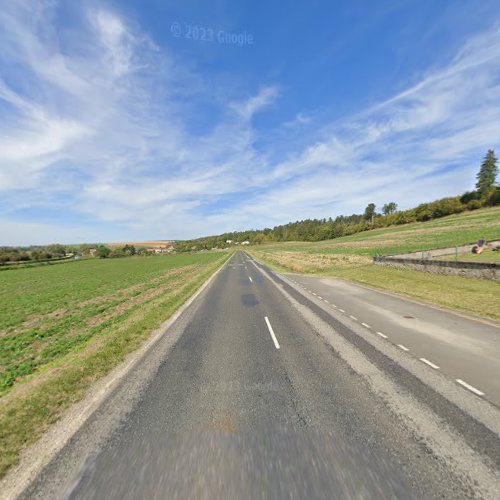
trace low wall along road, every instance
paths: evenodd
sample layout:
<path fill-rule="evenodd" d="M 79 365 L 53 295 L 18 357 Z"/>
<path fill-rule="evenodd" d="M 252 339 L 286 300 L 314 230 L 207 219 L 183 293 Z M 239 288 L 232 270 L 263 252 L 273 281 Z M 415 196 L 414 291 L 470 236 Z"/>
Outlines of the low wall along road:
<path fill-rule="evenodd" d="M 380 256 L 374 257 L 374 264 L 401 269 L 408 269 L 433 273 L 451 275 L 456 275 L 479 279 L 485 279 L 496 280 L 500 279 L 500 265 L 496 263 L 472 262 L 456 260 L 433 260 L 433 258 L 447 256 L 449 255 L 451 259 L 456 255 L 463 255 L 470 252 L 474 244 L 453 247 L 389 256 Z M 500 241 L 489 242 L 494 246 L 500 245 Z"/>

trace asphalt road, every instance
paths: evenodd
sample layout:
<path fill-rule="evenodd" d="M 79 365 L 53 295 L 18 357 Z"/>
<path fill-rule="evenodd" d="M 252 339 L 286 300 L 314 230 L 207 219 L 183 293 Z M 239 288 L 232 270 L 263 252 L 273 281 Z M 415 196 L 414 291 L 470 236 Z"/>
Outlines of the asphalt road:
<path fill-rule="evenodd" d="M 389 294 L 339 280 L 300 275 L 291 275 L 290 279 L 316 298 L 324 301 L 339 312 L 397 346 L 403 351 L 427 364 L 431 368 L 442 372 L 466 389 L 485 398 L 500 407 L 500 325 L 490 322 L 471 319 L 455 313 L 417 303 Z"/>
<path fill-rule="evenodd" d="M 28 489 L 24 498 L 103 498 L 110 499 L 169 498 L 426 498 L 495 498 L 500 488 L 500 411 L 495 405 L 458 385 L 455 380 L 421 362 L 304 289 L 292 281 L 273 272 L 241 251 L 233 256 L 209 286 L 185 312 L 139 366 L 90 419 Z"/>

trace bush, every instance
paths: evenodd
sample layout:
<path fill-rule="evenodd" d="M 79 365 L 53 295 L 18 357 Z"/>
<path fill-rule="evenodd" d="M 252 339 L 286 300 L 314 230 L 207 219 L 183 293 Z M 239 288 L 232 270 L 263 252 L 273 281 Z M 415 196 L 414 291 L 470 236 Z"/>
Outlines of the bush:
<path fill-rule="evenodd" d="M 480 195 L 478 191 L 468 191 L 463 194 L 460 198 L 460 202 L 463 204 L 467 205 L 471 201 L 480 200 Z"/>
<path fill-rule="evenodd" d="M 101 258 L 107 258 L 111 252 L 111 250 L 107 247 L 103 245 L 99 245 L 96 249 L 96 254 L 95 252 L 96 257 Z"/>
<path fill-rule="evenodd" d="M 25 252 L 21 253 L 19 253 L 12 256 L 11 259 L 11 260 L 15 262 L 19 262 L 30 261 L 31 259 L 29 254 Z"/>
<path fill-rule="evenodd" d="M 488 197 L 487 202 L 488 205 L 493 206 L 500 205 L 500 186 L 497 186 Z"/>
<path fill-rule="evenodd" d="M 394 223 L 398 225 L 410 223 L 416 221 L 416 215 L 414 210 L 405 210 L 407 211 L 396 212 L 396 214 L 394 214 Z"/>
<path fill-rule="evenodd" d="M 467 209 L 470 210 L 474 210 L 478 209 L 482 207 L 482 205 L 480 201 L 475 199 L 471 199 L 467 204 Z"/>
<path fill-rule="evenodd" d="M 462 204 L 458 198 L 445 198 L 431 203 L 430 207 L 432 215 L 432 218 L 438 218 L 453 214 L 462 212 L 466 208 Z"/>

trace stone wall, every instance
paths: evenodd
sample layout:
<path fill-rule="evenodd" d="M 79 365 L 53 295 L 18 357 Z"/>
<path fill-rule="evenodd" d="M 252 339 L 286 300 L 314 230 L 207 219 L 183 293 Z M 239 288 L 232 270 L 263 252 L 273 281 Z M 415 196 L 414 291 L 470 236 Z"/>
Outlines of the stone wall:
<path fill-rule="evenodd" d="M 435 261 L 426 259 L 406 258 L 400 257 L 389 256 L 385 257 L 374 257 L 374 264 L 400 269 L 409 269 L 440 274 L 461 276 L 480 279 L 500 280 L 500 265 L 495 263 L 463 262 L 465 261 Z"/>

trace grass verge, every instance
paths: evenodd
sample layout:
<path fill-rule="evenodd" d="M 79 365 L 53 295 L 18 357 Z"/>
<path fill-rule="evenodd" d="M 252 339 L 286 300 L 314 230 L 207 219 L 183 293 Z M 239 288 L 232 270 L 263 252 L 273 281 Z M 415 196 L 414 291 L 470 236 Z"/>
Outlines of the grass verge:
<path fill-rule="evenodd" d="M 3 477 L 10 467 L 18 462 L 22 450 L 37 440 L 62 414 L 70 405 L 81 399 L 92 384 L 105 375 L 124 360 L 127 355 L 135 350 L 198 289 L 204 281 L 219 268 L 229 256 L 219 254 L 210 259 L 206 259 L 196 267 L 195 272 L 189 272 L 168 289 L 110 318 L 101 325 L 99 331 L 72 350 L 44 365 L 42 369 L 16 386 L 0 400 L 0 477 Z"/>

